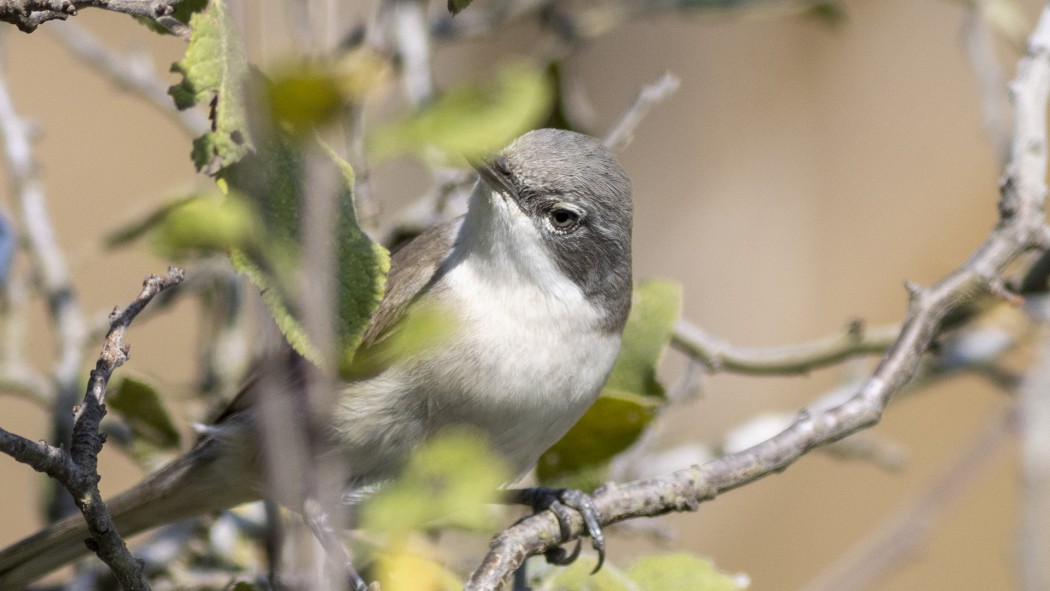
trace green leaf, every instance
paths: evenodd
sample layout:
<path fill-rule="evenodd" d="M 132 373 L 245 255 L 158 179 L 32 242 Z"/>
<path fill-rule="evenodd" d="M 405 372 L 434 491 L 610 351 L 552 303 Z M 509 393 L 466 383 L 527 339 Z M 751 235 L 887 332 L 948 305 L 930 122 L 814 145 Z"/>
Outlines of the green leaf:
<path fill-rule="evenodd" d="M 665 390 L 656 378 L 656 369 L 663 352 L 670 341 L 674 325 L 680 315 L 681 286 L 675 282 L 654 280 L 639 284 L 634 290 L 630 315 L 624 331 L 621 350 L 606 385 L 608 389 L 648 396 L 663 398 Z"/>
<path fill-rule="evenodd" d="M 179 450 L 180 436 L 155 387 L 147 382 L 137 378 L 125 376 L 109 388 L 106 400 L 107 407 L 119 413 L 131 428 L 133 438 L 130 449 L 132 457 L 141 464 L 149 465 L 158 452 Z"/>
<path fill-rule="evenodd" d="M 493 453 L 482 437 L 463 429 L 452 429 L 440 434 L 415 451 L 397 480 L 387 485 L 367 500 L 361 509 L 362 524 L 368 529 L 383 533 L 393 539 L 402 538 L 411 531 L 440 525 L 476 530 L 489 530 L 496 522 L 496 517 L 484 507 L 497 501 L 499 487 L 510 480 L 509 471 L 498 456 Z"/>
<path fill-rule="evenodd" d="M 292 298 L 287 292 L 282 290 L 283 285 L 274 279 L 273 274 L 265 271 L 257 265 L 253 259 L 241 250 L 234 250 L 230 256 L 234 269 L 243 274 L 260 290 L 261 297 L 276 325 L 290 346 L 301 355 L 315 363 L 321 363 L 321 353 L 310 343 L 299 319 L 299 311 L 293 307 Z"/>
<path fill-rule="evenodd" d="M 232 249 L 251 248 L 258 239 L 258 222 L 243 198 L 236 195 L 225 196 L 213 194 L 195 196 L 181 201 L 164 211 L 162 216 L 150 216 L 155 222 L 149 230 L 151 242 L 156 250 L 164 256 L 172 258 L 182 258 L 190 254 L 216 252 L 229 253 Z"/>
<path fill-rule="evenodd" d="M 732 578 L 714 568 L 710 562 L 687 553 L 677 553 L 668 555 L 643 557 L 634 562 L 627 570 L 627 575 L 638 584 L 641 591 L 663 591 L 678 590 L 701 591 L 738 591 L 743 588 Z"/>
<path fill-rule="evenodd" d="M 536 591 L 638 591 L 637 585 L 627 577 L 625 573 L 614 564 L 607 560 L 601 571 L 591 574 L 597 563 L 593 557 L 584 555 L 565 568 L 550 569 L 553 576 L 535 583 L 532 588 Z M 674 588 L 664 591 L 679 591 Z"/>
<path fill-rule="evenodd" d="M 536 472 L 541 482 L 588 489 L 604 480 L 605 466 L 610 459 L 634 443 L 651 420 L 659 403 L 663 399 L 665 390 L 656 377 L 656 369 L 663 352 L 670 341 L 672 330 L 680 311 L 681 288 L 677 283 L 666 281 L 648 281 L 635 287 L 632 299 L 632 308 L 624 331 L 620 353 L 600 398 L 566 434 L 539 459 Z"/>
<path fill-rule="evenodd" d="M 275 131 L 254 152 L 224 172 L 221 178 L 231 190 L 245 195 L 262 226 L 267 240 L 255 249 L 239 251 L 233 258 L 234 265 L 259 287 L 270 312 L 290 344 L 303 355 L 318 362 L 317 348 L 307 341 L 298 304 L 300 260 L 303 159 L 299 145 L 288 136 Z M 342 180 L 334 239 L 337 246 L 336 259 L 335 301 L 340 370 L 348 368 L 369 320 L 382 298 L 389 265 L 389 255 L 383 247 L 370 239 L 358 225 L 352 194 L 354 176 L 352 168 L 327 147 L 322 147 L 322 155 L 338 172 Z"/>
<path fill-rule="evenodd" d="M 340 111 L 344 103 L 335 80 L 321 72 L 305 70 L 287 72 L 277 78 L 272 79 L 267 87 L 268 102 L 275 120 L 286 122 L 296 129 L 309 129 L 328 120 Z"/>
<path fill-rule="evenodd" d="M 595 403 L 561 440 L 544 453 L 537 465 L 537 475 L 542 483 L 564 485 L 585 490 L 592 489 L 603 481 L 604 470 L 589 470 L 590 468 L 601 467 L 612 457 L 633 444 L 653 418 L 657 404 L 653 399 L 606 389 Z"/>
<path fill-rule="evenodd" d="M 386 60 L 373 50 L 364 48 L 340 54 L 337 59 L 324 59 L 296 60 L 271 69 L 264 85 L 266 102 L 269 106 L 273 120 L 298 133 L 310 132 L 341 114 L 349 105 L 362 102 L 366 95 L 385 81 L 389 73 L 389 67 Z"/>
<path fill-rule="evenodd" d="M 427 154 L 436 149 L 446 158 L 464 156 L 470 158 L 483 156 L 498 150 L 523 133 L 544 121 L 553 104 L 554 97 L 549 79 L 543 70 L 525 62 L 517 62 L 501 69 L 494 83 L 482 86 L 466 85 L 450 90 L 433 103 L 406 119 L 394 122 L 378 128 L 369 138 L 369 146 L 374 158 L 380 159 L 411 152 Z"/>
<path fill-rule="evenodd" d="M 180 110 L 199 105 L 210 105 L 211 130 L 195 140 L 192 155 L 197 169 L 213 175 L 221 169 L 241 159 L 249 151 L 251 143 L 246 114 L 244 84 L 248 69 L 242 46 L 222 0 L 212 0 L 204 10 L 193 13 L 190 19 L 192 34 L 184 58 L 173 64 L 171 70 L 183 76 L 183 80 L 168 90 Z"/>
<path fill-rule="evenodd" d="M 457 14 L 467 7 L 473 0 L 448 0 L 447 7 L 448 10 L 453 16 Z"/>
<path fill-rule="evenodd" d="M 103 244 L 108 248 L 113 248 L 125 246 L 148 234 L 164 221 L 170 212 L 188 202 L 199 197 L 198 195 L 187 195 L 173 200 L 158 207 L 144 215 L 108 233 L 103 239 Z"/>
<path fill-rule="evenodd" d="M 379 553 L 374 570 L 376 587 L 384 591 L 441 591 L 461 589 L 463 585 L 455 574 L 442 565 L 439 552 L 413 539 L 390 545 Z"/>
<path fill-rule="evenodd" d="M 389 253 L 383 246 L 373 241 L 360 227 L 357 220 L 353 197 L 355 174 L 352 167 L 327 146 L 322 147 L 339 170 L 345 183 L 345 199 L 341 202 L 339 221 L 336 238 L 339 245 L 338 260 L 339 271 L 337 304 L 340 324 L 340 343 L 343 348 L 341 367 L 344 371 L 350 367 L 354 353 L 361 344 L 363 335 L 368 323 L 384 295 L 387 275 L 390 266 Z"/>
<path fill-rule="evenodd" d="M 533 588 L 537 591 L 739 591 L 746 588 L 715 568 L 707 561 L 686 553 L 677 553 L 668 555 L 646 556 L 637 560 L 625 570 L 607 562 L 601 571 L 590 576 L 596 562 L 592 556 L 583 556 L 566 568 L 551 569 L 552 576 L 535 583 Z"/>

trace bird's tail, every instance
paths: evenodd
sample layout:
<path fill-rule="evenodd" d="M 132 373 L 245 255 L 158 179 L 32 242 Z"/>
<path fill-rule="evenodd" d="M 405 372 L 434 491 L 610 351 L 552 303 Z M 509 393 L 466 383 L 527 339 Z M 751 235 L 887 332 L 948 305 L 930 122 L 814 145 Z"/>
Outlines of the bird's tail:
<path fill-rule="evenodd" d="M 234 457 L 240 454 L 218 454 L 221 442 L 213 439 L 200 442 L 196 447 L 147 477 L 133 488 L 107 501 L 106 505 L 121 535 L 126 537 L 150 528 L 225 508 L 258 498 L 246 484 L 252 480 L 245 472 L 246 464 Z M 85 541 L 90 535 L 84 518 L 77 514 L 63 519 L 1 551 L 0 556 L 0 591 L 19 591 L 33 581 L 88 553 Z M 237 471 L 244 478 L 230 478 Z"/>

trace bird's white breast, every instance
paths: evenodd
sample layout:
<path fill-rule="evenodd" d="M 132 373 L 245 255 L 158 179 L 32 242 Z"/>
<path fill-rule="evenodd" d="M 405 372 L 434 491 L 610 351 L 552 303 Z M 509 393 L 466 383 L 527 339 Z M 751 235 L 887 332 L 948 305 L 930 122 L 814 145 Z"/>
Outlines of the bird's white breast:
<path fill-rule="evenodd" d="M 456 336 L 457 348 L 447 352 L 447 367 L 453 368 L 448 383 L 459 383 L 461 387 L 432 401 L 430 409 L 439 423 L 477 421 L 516 471 L 526 471 L 550 445 L 556 442 L 594 401 L 604 383 L 619 350 L 620 335 L 602 327 L 603 312 L 587 300 L 582 290 L 557 267 L 530 220 L 511 211 L 500 217 L 506 223 L 473 235 L 487 237 L 492 243 L 474 246 L 450 268 L 444 278 L 449 306 L 461 320 L 462 333 Z M 453 375 L 465 368 L 471 368 L 467 374 Z"/>

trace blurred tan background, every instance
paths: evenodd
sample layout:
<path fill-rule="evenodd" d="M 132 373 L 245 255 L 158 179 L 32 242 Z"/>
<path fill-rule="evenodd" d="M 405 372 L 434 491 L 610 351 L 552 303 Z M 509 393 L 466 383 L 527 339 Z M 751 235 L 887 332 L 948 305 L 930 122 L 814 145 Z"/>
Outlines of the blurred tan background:
<path fill-rule="evenodd" d="M 666 15 L 636 20 L 586 45 L 568 63 L 594 105 L 596 131 L 604 131 L 642 86 L 668 70 L 682 78 L 681 89 L 646 118 L 621 158 L 636 187 L 635 266 L 637 278 L 668 277 L 684 284 L 686 317 L 733 343 L 760 345 L 786 344 L 839 331 L 854 317 L 876 324 L 900 320 L 906 307 L 905 279 L 927 285 L 965 259 L 996 221 L 998 163 L 982 127 L 980 93 L 961 40 L 967 6 L 946 0 L 845 1 L 846 21 L 834 27 L 813 18 L 756 13 L 697 16 Z M 41 126 L 37 150 L 53 218 L 70 261 L 83 308 L 93 314 L 129 300 L 145 273 L 162 271 L 167 263 L 136 250 L 99 255 L 99 236 L 198 182 L 188 159 L 189 143 L 179 130 L 140 101 L 119 91 L 57 46 L 46 28 L 29 36 L 4 28 L 3 57 L 17 109 Z M 709 557 L 723 570 L 748 573 L 755 589 L 796 589 L 817 576 L 929 486 L 1007 399 L 980 379 L 953 379 L 892 405 L 874 434 L 908 447 L 908 464 L 899 474 L 814 453 L 786 471 L 725 495 L 694 513 L 667 518 L 679 535 L 672 544 Z M 874 587 L 880 591 L 922 589 L 1008 589 L 1017 587 L 1018 462 L 1011 444 L 932 523 L 932 535 Z M 760 411 L 793 411 L 857 370 L 850 365 L 796 378 L 715 377 L 704 381 L 702 399 L 674 412 L 671 442 L 718 440 L 727 429 Z M 132 329 L 130 371 L 156 376 L 177 396 L 192 384 L 196 329 L 191 301 Z M 535 29 L 524 24 L 495 39 L 437 48 L 435 66 L 439 86 L 448 86 L 509 54 L 530 54 L 536 43 Z M 15 541 L 40 525 L 33 505 L 41 482 L 29 469 L 0 456 L 0 546 Z M 117 48 L 149 48 L 161 73 L 181 54 L 182 42 L 157 37 L 122 15 L 86 11 L 75 19 Z M 411 164 L 401 163 L 376 170 L 375 190 L 390 214 L 420 192 L 426 181 Z M 46 418 L 30 404 L 0 395 L 0 425 L 32 438 L 46 437 Z M 110 449 L 103 453 L 103 492 L 122 490 L 140 476 L 128 461 Z M 35 362 L 50 360 L 52 341 L 42 307 L 30 319 Z M 281 20 L 273 17 L 248 32 L 249 48 L 274 56 L 267 35 Z M 613 542 L 613 559 L 627 555 L 639 545 Z M 1001 47 L 1011 76 L 1016 55 Z M 668 361 L 668 380 L 677 377 L 674 359 Z M 1026 16 L 1033 24 L 1038 6 L 1031 2 Z M 367 15 L 366 6 L 341 9 Z"/>

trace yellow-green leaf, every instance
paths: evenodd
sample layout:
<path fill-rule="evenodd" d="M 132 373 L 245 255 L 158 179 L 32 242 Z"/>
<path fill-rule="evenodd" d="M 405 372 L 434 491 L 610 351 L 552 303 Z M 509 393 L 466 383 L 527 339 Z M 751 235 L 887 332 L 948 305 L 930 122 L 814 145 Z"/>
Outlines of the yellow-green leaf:
<path fill-rule="evenodd" d="M 561 440 L 544 453 L 537 465 L 537 477 L 544 483 L 590 490 L 602 482 L 604 470 L 588 470 L 594 467 L 603 467 L 608 460 L 634 443 L 652 419 L 657 405 L 653 399 L 607 389 L 597 401 Z"/>
<path fill-rule="evenodd" d="M 342 54 L 336 59 L 316 59 L 287 63 L 269 70 L 265 86 L 266 98 L 273 119 L 299 133 L 307 133 L 342 113 L 349 105 L 362 102 L 368 93 L 383 83 L 388 76 L 388 62 L 370 49 L 359 49 Z"/>
<path fill-rule="evenodd" d="M 687 553 L 677 553 L 668 555 L 643 556 L 624 570 L 607 562 L 601 571 L 591 576 L 591 572 L 596 564 L 594 557 L 584 555 L 567 568 L 552 569 L 550 577 L 534 583 L 534 591 L 740 591 L 746 588 L 746 583 L 740 584 L 733 578 L 717 570 L 707 561 Z"/>
<path fill-rule="evenodd" d="M 601 570 L 592 574 L 597 562 L 592 556 L 582 555 L 568 567 L 552 569 L 550 577 L 536 583 L 531 587 L 536 591 L 638 591 L 638 587 L 614 564 L 607 561 Z M 678 591 L 669 588 L 667 591 Z"/>
<path fill-rule="evenodd" d="M 731 577 L 719 571 L 708 561 L 687 553 L 643 557 L 634 562 L 627 570 L 627 575 L 636 582 L 640 591 L 661 591 L 678 590 L 701 591 L 738 591 L 744 587 Z"/>
<path fill-rule="evenodd" d="M 638 285 L 634 290 L 630 315 L 624 331 L 621 350 L 606 385 L 608 389 L 648 396 L 663 397 L 664 389 L 656 378 L 656 369 L 663 352 L 670 341 L 674 324 L 680 313 L 681 288 L 679 284 L 668 281 L 652 280 Z"/>
<path fill-rule="evenodd" d="M 214 194 L 210 195 L 199 195 L 183 200 L 163 211 L 163 215 L 151 216 L 152 225 L 149 229 L 150 238 L 154 247 L 165 256 L 178 258 L 191 254 L 214 252 L 226 253 L 235 248 L 249 248 L 257 241 L 258 225 L 252 212 L 243 199 L 235 195 L 225 196 Z"/>
<path fill-rule="evenodd" d="M 487 530 L 494 526 L 496 517 L 485 506 L 497 501 L 498 489 L 512 477 L 501 459 L 492 452 L 484 440 L 475 433 L 461 429 L 443 432 L 414 452 L 398 479 L 386 486 L 364 504 L 360 513 L 362 522 L 366 529 L 381 532 L 393 539 L 402 538 L 411 531 L 438 525 Z"/>
<path fill-rule="evenodd" d="M 412 545 L 404 540 L 399 540 L 381 551 L 378 555 L 375 568 L 377 581 L 382 591 L 449 591 L 462 588 L 462 584 L 454 574 L 442 565 L 438 558 L 436 549 L 419 544 Z"/>
<path fill-rule="evenodd" d="M 525 62 L 517 62 L 503 68 L 498 74 L 494 83 L 483 85 L 465 85 L 448 91 L 432 104 L 405 119 L 393 122 L 377 128 L 369 137 L 370 150 L 375 158 L 380 159 L 411 152 L 426 154 L 436 149 L 446 158 L 477 157 L 489 154 L 499 149 L 524 132 L 542 123 L 552 107 L 554 98 L 550 80 L 542 69 Z"/>

